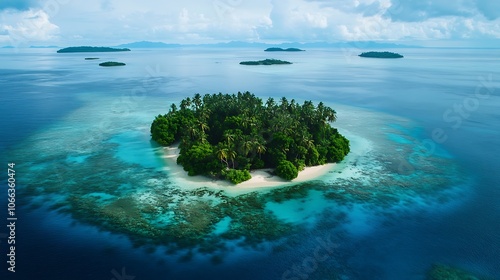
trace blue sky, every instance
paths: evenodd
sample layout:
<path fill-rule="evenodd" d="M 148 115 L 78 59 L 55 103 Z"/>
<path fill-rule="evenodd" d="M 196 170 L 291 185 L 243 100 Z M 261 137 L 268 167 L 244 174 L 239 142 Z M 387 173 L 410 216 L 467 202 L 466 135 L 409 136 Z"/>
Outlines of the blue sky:
<path fill-rule="evenodd" d="M 186 44 L 240 41 L 277 43 L 282 42 L 300 42 L 377 41 L 436 46 L 453 46 L 500 47 L 500 1 L 496 0 L 189 0 L 181 1 L 139 0 L 0 0 L 0 45 L 28 46 L 33 45 L 111 45 L 144 40 Z"/>

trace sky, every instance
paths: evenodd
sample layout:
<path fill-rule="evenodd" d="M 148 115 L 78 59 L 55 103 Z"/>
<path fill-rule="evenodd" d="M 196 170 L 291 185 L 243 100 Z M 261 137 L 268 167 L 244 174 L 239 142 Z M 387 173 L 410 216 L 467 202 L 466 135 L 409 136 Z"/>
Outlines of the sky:
<path fill-rule="evenodd" d="M 115 45 L 145 40 L 169 43 L 194 44 L 237 41 L 275 43 L 288 42 L 330 42 L 363 41 L 389 42 L 427 46 L 447 46 L 500 47 L 500 0 L 186 0 L 182 1 L 144 0 L 0 0 L 0 46 L 29 46 Z"/>

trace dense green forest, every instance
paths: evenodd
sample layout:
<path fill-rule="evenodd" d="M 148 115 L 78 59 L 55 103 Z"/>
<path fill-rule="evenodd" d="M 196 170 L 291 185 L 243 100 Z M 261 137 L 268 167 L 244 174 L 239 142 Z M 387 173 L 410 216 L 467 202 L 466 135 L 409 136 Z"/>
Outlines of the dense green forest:
<path fill-rule="evenodd" d="M 157 116 L 151 126 L 152 139 L 165 147 L 180 140 L 180 154 L 176 162 L 182 165 L 189 175 L 204 175 L 219 179 L 224 178 L 236 184 L 249 179 L 251 169 L 273 168 L 277 175 L 287 180 L 295 179 L 299 171 L 305 167 L 340 161 L 350 152 L 349 141 L 329 124 L 336 120 L 336 111 L 320 102 L 316 107 L 311 101 L 306 101 L 301 105 L 294 100 L 289 101 L 284 97 L 277 101 L 270 97 L 264 104 L 262 100 L 249 92 L 239 94 L 209 94 L 202 96 L 198 93 L 192 98 L 187 98 L 181 101 L 179 107 L 172 103 L 167 114 Z"/>
<path fill-rule="evenodd" d="M 254 61 L 244 61 L 239 63 L 242 65 L 272 65 L 279 64 L 292 64 L 291 62 L 279 60 L 277 59 L 264 59 L 266 60 Z"/>
<path fill-rule="evenodd" d="M 101 47 L 81 46 L 77 47 L 69 47 L 58 50 L 57 53 L 67 53 L 88 52 L 115 52 L 130 51 L 130 49 L 126 48 L 121 48 Z"/>
<path fill-rule="evenodd" d="M 379 52 L 372 51 L 370 52 L 366 52 L 362 53 L 359 55 L 360 57 L 375 58 L 403 58 L 403 55 L 397 54 L 399 53 L 387 52 L 389 51 Z"/>

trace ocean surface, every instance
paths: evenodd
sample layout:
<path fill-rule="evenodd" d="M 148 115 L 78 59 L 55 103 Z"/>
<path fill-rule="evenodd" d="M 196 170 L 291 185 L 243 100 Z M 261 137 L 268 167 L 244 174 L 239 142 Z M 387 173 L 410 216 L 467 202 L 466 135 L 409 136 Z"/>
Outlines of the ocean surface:
<path fill-rule="evenodd" d="M 500 280 L 500 49 L 400 49 L 403 59 L 370 59 L 357 57 L 365 49 L 313 49 L 298 53 L 265 53 L 259 49 L 194 49 L 135 50 L 125 53 L 99 53 L 97 62 L 84 60 L 89 54 L 57 54 L 55 49 L 0 49 L 0 200 L 0 243 L 1 279 L 113 279 L 117 280 L 196 279 L 425 279 L 433 265 L 439 264 L 467 271 L 477 276 Z M 150 140 L 149 127 L 155 116 L 167 112 L 170 104 L 195 94 L 233 93 L 248 91 L 265 100 L 269 97 L 323 102 L 337 111 L 338 121 L 334 124 L 351 142 L 351 154 L 326 175 L 313 181 L 266 192 L 232 196 L 204 189 L 196 191 L 175 184 L 162 157 L 162 149 Z M 15 273 L 8 272 L 7 163 L 15 163 L 16 192 Z M 292 61 L 293 65 L 241 66 L 239 61 L 274 58 Z M 125 62 L 128 66 L 104 68 L 97 63 L 108 60 Z"/>

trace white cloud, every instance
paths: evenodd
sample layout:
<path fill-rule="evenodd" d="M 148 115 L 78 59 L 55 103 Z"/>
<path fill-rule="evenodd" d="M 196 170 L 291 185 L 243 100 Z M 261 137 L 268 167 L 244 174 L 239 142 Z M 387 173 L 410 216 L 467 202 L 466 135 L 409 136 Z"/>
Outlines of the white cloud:
<path fill-rule="evenodd" d="M 145 0 L 139 1 L 124 0 L 119 2 L 114 0 L 102 0 L 68 1 L 67 4 L 60 5 L 60 11 L 54 15 L 54 20 L 61 28 L 61 33 L 65 34 L 67 38 L 78 36 L 85 38 L 79 43 L 91 43 L 98 38 L 100 44 L 111 44 L 141 40 L 189 43 L 196 43 L 194 38 L 203 38 L 204 42 L 226 40 L 232 40 L 255 39 L 255 28 L 269 24 L 269 12 L 271 7 L 267 0 L 244 1 L 238 0 L 188 1 L 161 1 Z"/>
<path fill-rule="evenodd" d="M 312 41 L 367 40 L 378 41 L 382 40 L 401 41 L 457 39 L 463 39 L 472 38 L 479 39 L 484 37 L 500 39 L 496 32 L 476 26 L 496 26 L 500 21 L 488 21 L 481 12 L 477 10 L 472 0 L 462 0 L 451 2 L 442 0 L 430 1 L 386 0 L 271 0 L 273 7 L 270 16 L 273 27 L 260 30 L 261 37 L 270 40 L 274 38 L 291 41 Z M 465 28 L 464 23 L 466 19 L 470 28 Z"/>
<path fill-rule="evenodd" d="M 308 25 L 314 28 L 327 28 L 328 26 L 328 21 L 327 16 L 323 15 L 319 13 L 307 13 L 304 15 L 306 20 L 308 23 Z"/>
<path fill-rule="evenodd" d="M 45 11 L 41 10 L 30 9 L 26 11 L 6 10 L 0 12 L 0 16 L 2 24 L 0 26 L 0 32 L 6 34 L 0 37 L 0 42 L 14 46 L 23 46 L 39 42 L 48 42 L 56 39 L 59 29 L 57 25 L 51 23 L 49 16 Z"/>
<path fill-rule="evenodd" d="M 110 45 L 140 40 L 161 41 L 175 43 L 201 43 L 236 40 L 293 41 L 389 40 L 396 41 L 459 39 L 479 40 L 486 39 L 500 39 L 500 1 L 492 0 L 424 0 L 420 1 L 404 0 L 212 0 L 169 1 L 149 0 L 134 1 L 130 0 L 88 0 L 84 1 L 66 0 L 39 0 L 38 8 L 23 11 L 0 10 L 1 15 L 12 14 L 18 15 L 1 21 L 0 40 L 6 37 L 5 33 L 9 32 L 34 41 L 56 40 L 58 33 L 61 40 L 53 43 L 62 45 L 83 44 Z M 27 13 L 39 13 L 34 19 L 26 19 Z M 37 27 L 33 29 L 22 28 L 27 25 Z"/>
<path fill-rule="evenodd" d="M 337 10 L 325 6 L 320 2 L 314 2 L 299 0 L 270 0 L 273 6 L 269 17 L 272 25 L 257 29 L 261 38 L 268 40 L 303 41 L 327 41 L 334 40 L 335 34 L 335 25 L 342 16 Z"/>

